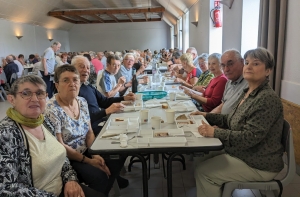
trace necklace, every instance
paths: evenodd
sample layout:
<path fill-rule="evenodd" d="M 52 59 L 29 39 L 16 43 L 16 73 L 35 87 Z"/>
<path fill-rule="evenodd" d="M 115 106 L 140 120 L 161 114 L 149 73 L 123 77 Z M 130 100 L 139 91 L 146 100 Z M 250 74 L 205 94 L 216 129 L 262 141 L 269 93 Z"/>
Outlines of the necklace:
<path fill-rule="evenodd" d="M 73 118 L 76 119 L 78 118 L 79 114 L 79 112 L 77 116 L 75 112 L 76 108 L 76 107 L 77 106 L 73 107 L 73 110 L 70 106 L 66 105 L 64 107 L 68 109 L 73 115 Z M 59 97 L 60 103 L 61 101 L 64 105 L 65 104 L 61 98 Z M 76 98 L 75 101 L 77 101 Z"/>

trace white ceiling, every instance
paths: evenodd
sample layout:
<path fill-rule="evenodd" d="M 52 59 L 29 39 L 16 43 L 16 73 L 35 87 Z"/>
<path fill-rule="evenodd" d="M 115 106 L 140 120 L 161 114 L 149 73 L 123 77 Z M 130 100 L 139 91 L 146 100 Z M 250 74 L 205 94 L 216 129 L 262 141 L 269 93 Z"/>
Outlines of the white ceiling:
<path fill-rule="evenodd" d="M 15 22 L 32 24 L 35 25 L 42 26 L 49 29 L 56 29 L 69 30 L 75 24 L 64 21 L 47 15 L 49 11 L 65 9 L 69 10 L 72 9 L 111 9 L 134 8 L 164 7 L 166 10 L 162 18 L 165 21 L 169 24 L 175 25 L 177 20 L 195 4 L 198 0 L 0 0 L 0 18 L 10 20 Z"/>

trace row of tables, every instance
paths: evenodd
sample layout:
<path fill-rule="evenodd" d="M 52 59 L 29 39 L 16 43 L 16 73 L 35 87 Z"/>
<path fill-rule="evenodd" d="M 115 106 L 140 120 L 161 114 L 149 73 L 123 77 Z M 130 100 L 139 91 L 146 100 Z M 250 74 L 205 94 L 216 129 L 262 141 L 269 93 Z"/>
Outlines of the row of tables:
<path fill-rule="evenodd" d="M 139 135 L 141 130 L 151 130 L 151 126 L 150 121 L 146 124 L 139 124 L 139 129 L 134 133 L 128 133 L 128 138 L 135 136 L 132 140 L 128 141 L 128 146 L 125 148 L 120 147 L 120 143 L 119 145 L 112 142 L 116 139 L 102 138 L 102 136 L 106 131 L 110 122 L 115 118 L 122 118 L 138 117 L 140 112 L 138 111 L 131 111 L 133 112 L 120 113 L 111 115 L 98 136 L 96 138 L 89 150 L 90 154 L 98 154 L 102 156 L 107 159 L 111 159 L 116 158 L 120 155 L 127 155 L 136 157 L 141 160 L 142 166 L 143 194 L 144 197 L 148 197 L 148 182 L 147 167 L 146 160 L 143 155 L 148 154 L 160 154 L 167 153 L 170 155 L 167 159 L 167 183 L 168 195 L 169 197 L 173 196 L 172 187 L 172 162 L 177 155 L 186 154 L 190 154 L 207 153 L 210 151 L 217 151 L 223 149 L 223 145 L 219 139 L 215 138 L 196 137 L 190 132 L 185 132 L 185 136 L 187 141 L 185 145 L 177 145 L 172 144 L 171 146 L 165 145 L 163 147 L 157 146 L 159 147 L 145 146 L 142 147 L 137 143 L 138 137 L 135 137 Z M 166 119 L 165 110 L 160 107 L 149 108 L 149 121 L 152 116 L 159 116 L 165 121 L 161 125 L 161 129 L 177 129 L 176 123 L 170 124 L 166 123 Z M 165 89 L 171 89 L 167 84 Z M 171 85 L 173 89 L 175 85 Z M 168 100 L 168 96 L 165 98 L 163 98 Z M 197 110 L 196 106 L 193 110 Z"/>

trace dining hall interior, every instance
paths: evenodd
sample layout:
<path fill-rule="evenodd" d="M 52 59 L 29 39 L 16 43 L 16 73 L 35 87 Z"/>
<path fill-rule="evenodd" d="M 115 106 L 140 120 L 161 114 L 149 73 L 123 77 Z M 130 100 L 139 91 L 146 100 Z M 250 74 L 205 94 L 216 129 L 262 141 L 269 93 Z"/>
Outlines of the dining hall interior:
<path fill-rule="evenodd" d="M 300 16 L 297 10 L 300 6 L 300 1 L 296 0 L 172 0 L 40 0 L 0 0 L 0 55 L 2 62 L 8 55 L 12 54 L 16 56 L 23 54 L 26 60 L 32 54 L 43 55 L 44 51 L 56 41 L 61 44 L 59 53 L 75 52 L 79 54 L 92 51 L 96 53 L 107 51 L 142 50 L 148 49 L 153 52 L 163 49 L 177 49 L 184 53 L 191 47 L 195 48 L 199 55 L 203 53 L 222 53 L 227 50 L 234 49 L 240 52 L 242 56 L 249 50 L 261 46 L 269 50 L 274 56 L 276 65 L 270 77 L 270 85 L 282 101 L 284 119 L 290 123 L 293 138 L 294 152 L 296 164 L 296 173 L 291 181 L 283 187 L 282 197 L 300 197 L 300 90 L 300 67 L 298 66 L 300 46 L 300 22 Z M 183 155 L 185 159 L 186 170 L 180 162 L 173 162 L 172 177 L 172 189 L 174 197 L 197 197 L 193 158 L 191 154 Z M 134 163 L 128 172 L 129 159 L 128 158 L 121 172 L 122 177 L 129 181 L 129 185 L 123 189 L 114 186 L 108 196 L 137 197 L 143 196 L 142 163 Z M 157 158 L 155 154 L 151 154 L 148 168 L 150 168 L 150 177 L 148 181 L 148 196 L 168 196 L 168 182 L 164 175 L 163 162 L 168 163 L 161 157 Z M 257 189 L 236 189 L 232 194 L 232 197 L 261 197 L 265 195 Z M 12 105 L 3 98 L 0 102 L 0 119 L 5 118 L 7 109 Z M 284 177 L 288 170 L 287 164 L 275 179 L 280 179 Z M 6 90 L 0 90 L 1 95 Z"/>

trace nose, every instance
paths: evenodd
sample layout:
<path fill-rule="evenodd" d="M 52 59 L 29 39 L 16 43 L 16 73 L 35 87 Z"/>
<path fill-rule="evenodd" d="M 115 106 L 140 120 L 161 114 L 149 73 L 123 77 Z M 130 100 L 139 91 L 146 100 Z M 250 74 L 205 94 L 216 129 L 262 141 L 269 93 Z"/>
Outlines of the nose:
<path fill-rule="evenodd" d="M 31 101 L 38 101 L 39 100 L 36 93 L 32 93 Z"/>

